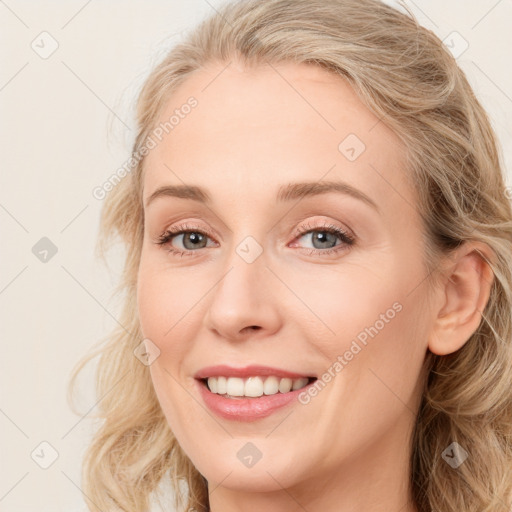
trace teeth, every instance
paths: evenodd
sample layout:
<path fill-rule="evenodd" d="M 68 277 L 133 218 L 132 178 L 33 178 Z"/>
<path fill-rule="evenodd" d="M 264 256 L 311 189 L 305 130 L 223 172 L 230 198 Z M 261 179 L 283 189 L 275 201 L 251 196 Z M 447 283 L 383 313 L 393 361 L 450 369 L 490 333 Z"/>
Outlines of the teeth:
<path fill-rule="evenodd" d="M 279 384 L 279 390 L 281 393 L 285 393 L 290 391 L 292 387 L 292 380 L 288 378 L 282 378 Z"/>
<path fill-rule="evenodd" d="M 265 395 L 271 395 L 276 394 L 279 390 L 279 380 L 277 377 L 271 376 L 266 379 L 263 386 L 263 391 Z"/>
<path fill-rule="evenodd" d="M 217 383 L 217 388 L 216 392 L 220 394 L 226 394 L 227 390 L 227 381 L 226 377 L 219 377 L 216 379 Z"/>
<path fill-rule="evenodd" d="M 251 397 L 259 397 L 263 395 L 263 380 L 259 377 L 249 377 L 245 383 L 244 390 L 244 395 Z"/>
<path fill-rule="evenodd" d="M 218 383 L 216 378 L 210 377 L 207 382 L 208 382 L 208 386 L 211 392 L 216 393 L 217 393 L 218 387 Z"/>
<path fill-rule="evenodd" d="M 227 388 L 226 392 L 228 395 L 235 396 L 243 396 L 244 394 L 244 383 L 243 379 L 239 378 L 228 378 L 227 381 Z"/>
<path fill-rule="evenodd" d="M 245 379 L 234 377 L 226 377 L 221 376 L 217 377 L 209 377 L 207 380 L 209 390 L 214 393 L 234 397 L 260 397 L 263 395 L 273 395 L 279 393 L 285 393 L 302 388 L 308 383 L 308 378 L 305 377 L 296 379 L 284 378 L 279 378 L 274 376 L 264 377 L 256 376 Z"/>
<path fill-rule="evenodd" d="M 309 379 L 307 378 L 303 378 L 299 379 L 296 379 L 292 381 L 292 389 L 293 391 L 299 389 L 303 387 L 308 383 Z"/>

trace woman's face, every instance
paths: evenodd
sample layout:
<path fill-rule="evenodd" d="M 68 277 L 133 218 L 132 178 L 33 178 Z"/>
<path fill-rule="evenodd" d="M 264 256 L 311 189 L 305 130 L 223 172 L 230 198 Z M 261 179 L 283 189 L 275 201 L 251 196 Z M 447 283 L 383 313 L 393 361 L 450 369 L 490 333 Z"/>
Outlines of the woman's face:
<path fill-rule="evenodd" d="M 355 478 L 363 472 L 366 480 L 387 460 L 390 477 L 408 462 L 407 436 L 412 429 L 421 388 L 418 382 L 428 343 L 429 329 L 421 226 L 415 193 L 406 185 L 405 152 L 396 135 L 364 106 L 346 82 L 310 65 L 281 64 L 244 71 L 233 63 L 212 65 L 190 76 L 170 99 L 160 121 L 174 120 L 152 137 L 156 145 L 146 157 L 144 183 L 145 231 L 138 281 L 138 306 L 143 335 L 159 355 L 150 366 L 152 381 L 165 416 L 180 445 L 209 483 L 233 490 L 279 490 L 340 477 Z M 221 377 L 218 391 L 235 395 L 243 391 L 255 397 L 231 398 L 209 391 L 197 376 Z M 287 393 L 290 385 L 285 373 L 310 380 L 291 380 L 296 388 L 316 377 L 317 381 Z M 183 107 L 192 95 L 198 103 L 192 108 Z M 262 367 L 239 373 L 251 365 Z M 229 368 L 207 370 L 220 364 Z"/>

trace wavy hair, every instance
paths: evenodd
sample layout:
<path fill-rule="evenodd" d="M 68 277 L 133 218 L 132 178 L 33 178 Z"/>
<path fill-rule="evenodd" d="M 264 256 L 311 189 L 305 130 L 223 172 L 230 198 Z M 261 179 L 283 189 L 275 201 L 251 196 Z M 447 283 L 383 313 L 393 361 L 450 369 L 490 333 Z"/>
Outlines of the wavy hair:
<path fill-rule="evenodd" d="M 366 106 L 404 142 L 408 163 L 408 178 L 417 191 L 426 244 L 425 259 L 432 285 L 440 259 L 468 240 L 486 243 L 497 257 L 488 263 L 494 275 L 491 291 L 478 328 L 460 350 L 442 357 L 428 351 L 425 361 L 427 376 L 414 430 L 410 467 L 412 496 L 419 512 L 509 512 L 512 497 L 512 210 L 505 183 L 497 139 L 487 115 L 452 55 L 435 34 L 420 25 L 410 11 L 403 12 L 376 0 L 244 0 L 228 3 L 211 16 L 204 19 L 154 67 L 140 90 L 136 106 L 137 131 L 131 155 L 139 155 L 172 92 L 194 71 L 215 62 L 226 65 L 235 59 L 247 65 L 286 62 L 315 64 L 347 80 Z M 144 161 L 142 157 L 133 169 L 107 196 L 102 209 L 97 251 L 103 258 L 114 241 L 120 241 L 125 250 L 124 269 L 114 294 L 123 297 L 119 324 L 73 369 L 69 391 L 70 403 L 77 375 L 90 360 L 100 355 L 96 370 L 96 392 L 99 399 L 97 417 L 100 421 L 83 458 L 82 483 L 90 510 L 147 511 L 162 482 L 173 488 L 176 510 L 209 511 L 207 482 L 182 450 L 169 427 L 155 395 L 148 369 L 133 354 L 142 339 L 136 305 L 136 283 L 143 236 L 143 212 L 141 196 Z M 455 441 L 469 452 L 469 457 L 455 470 L 441 458 L 444 450 Z"/>

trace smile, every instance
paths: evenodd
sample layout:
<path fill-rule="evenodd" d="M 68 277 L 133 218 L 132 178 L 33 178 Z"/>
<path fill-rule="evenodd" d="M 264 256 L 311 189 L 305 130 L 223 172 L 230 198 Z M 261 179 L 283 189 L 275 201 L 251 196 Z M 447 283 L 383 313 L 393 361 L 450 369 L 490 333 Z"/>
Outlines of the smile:
<path fill-rule="evenodd" d="M 302 377 L 297 379 L 285 378 L 280 378 L 276 376 L 269 376 L 265 377 L 257 376 L 251 376 L 247 378 L 216 376 L 212 376 L 207 379 L 203 379 L 203 381 L 211 392 L 227 398 L 249 397 L 253 398 L 278 394 L 298 390 L 304 387 L 315 379 L 313 378 Z"/>
<path fill-rule="evenodd" d="M 299 400 L 299 394 L 304 392 L 317 381 L 317 377 L 295 379 L 283 378 L 279 379 L 274 376 L 267 376 L 264 382 L 261 377 L 256 376 L 245 379 L 219 376 L 206 379 L 196 379 L 199 394 L 205 406 L 217 416 L 223 419 L 240 422 L 255 422 L 273 414 L 287 406 L 296 405 L 304 406 Z M 227 393 L 219 394 L 219 382 L 220 384 L 220 392 L 224 390 L 223 385 L 231 393 L 240 393 L 243 385 L 244 394 L 232 395 Z M 259 395 L 255 396 L 246 396 L 246 386 L 249 386 L 248 391 Z M 271 394 L 260 393 L 266 386 L 268 391 L 276 391 Z M 210 390 L 208 380 L 213 389 L 217 385 L 216 391 Z M 292 389 L 295 383 L 296 389 Z"/>

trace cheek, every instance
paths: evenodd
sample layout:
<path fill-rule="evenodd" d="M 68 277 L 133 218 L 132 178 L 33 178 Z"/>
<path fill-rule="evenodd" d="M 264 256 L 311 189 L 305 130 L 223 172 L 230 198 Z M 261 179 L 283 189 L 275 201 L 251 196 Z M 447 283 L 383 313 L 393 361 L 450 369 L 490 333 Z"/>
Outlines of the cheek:
<path fill-rule="evenodd" d="M 193 316 L 194 312 L 193 305 L 198 304 L 201 298 L 205 293 L 205 288 L 191 272 L 177 272 L 163 266 L 161 260 L 153 262 L 148 258 L 143 257 L 139 268 L 137 284 L 137 306 L 143 335 L 151 339 L 157 344 L 168 340 L 187 324 Z"/>
<path fill-rule="evenodd" d="M 295 301 L 302 312 L 297 309 L 296 322 L 302 322 L 310 330 L 308 338 L 312 340 L 316 338 L 327 344 L 325 348 L 334 351 L 345 350 L 352 339 L 358 336 L 363 340 L 365 331 L 376 323 L 380 331 L 383 327 L 382 322 L 386 320 L 392 321 L 398 316 L 397 311 L 403 298 L 402 290 L 404 287 L 397 277 L 392 258 L 381 255 L 370 262 L 353 260 L 342 267 L 326 271 L 325 267 L 316 271 L 302 272 L 300 280 L 297 279 L 298 272 L 284 276 L 283 280 L 294 283 L 294 293 L 302 301 Z M 379 266 L 373 265 L 373 261 L 379 261 Z"/>
<path fill-rule="evenodd" d="M 421 298 L 422 290 L 409 295 L 410 289 L 405 278 L 402 281 L 391 279 L 388 286 L 374 287 L 372 294 L 368 294 L 368 290 L 359 296 L 360 300 L 354 300 L 344 305 L 349 323 L 347 330 L 348 336 L 339 336 L 343 340 L 339 352 L 343 358 L 342 382 L 340 403 L 348 403 L 349 417 L 358 418 L 360 424 L 366 424 L 378 417 L 382 427 L 391 425 L 401 414 L 407 417 L 415 410 L 418 396 L 418 386 L 426 351 L 428 324 Z M 343 325 L 340 318 L 337 324 L 341 332 Z"/>
<path fill-rule="evenodd" d="M 190 349 L 185 330 L 190 326 L 188 310 L 197 299 L 188 279 L 163 268 L 156 262 L 152 262 L 147 258 L 142 257 L 138 275 L 137 288 L 137 305 L 142 334 L 158 347 L 160 354 L 149 367 L 153 387 L 164 414 L 171 429 L 180 440 L 187 437 L 187 418 L 198 416 L 190 397 L 182 370 L 182 363 Z"/>
<path fill-rule="evenodd" d="M 139 270 L 137 289 L 137 305 L 141 328 L 143 336 L 158 344 L 158 340 L 166 328 L 169 328 L 165 312 L 168 306 L 166 294 L 162 288 L 162 283 L 157 279 L 155 275 L 147 271 L 143 266 Z"/>
<path fill-rule="evenodd" d="M 187 388 L 178 372 L 178 368 L 172 366 L 173 359 L 166 353 L 156 360 L 150 367 L 151 378 L 153 387 L 162 411 L 173 434 L 179 441 L 181 448 L 193 459 L 198 458 L 197 450 L 197 437 L 190 433 L 197 431 L 197 421 L 204 412 L 198 408 L 198 403 L 190 398 L 192 390 Z"/>
<path fill-rule="evenodd" d="M 313 417 L 323 417 L 326 431 L 324 437 L 332 436 L 333 432 L 344 432 L 331 446 L 334 458 L 351 449 L 346 443 L 347 438 L 355 446 L 377 439 L 403 416 L 408 420 L 412 419 L 411 411 L 415 410 L 418 391 L 417 387 L 425 354 L 422 328 L 417 322 L 421 310 L 415 302 L 405 298 L 400 288 L 389 288 L 381 283 L 381 287 L 363 288 L 347 297 L 342 294 L 337 302 L 338 307 L 332 311 L 324 310 L 324 318 L 336 334 L 324 337 L 317 346 L 329 359 L 320 380 L 326 381 L 325 390 L 319 392 L 319 398 L 312 398 Z"/>
<path fill-rule="evenodd" d="M 419 264 L 406 264 L 399 256 L 381 253 L 369 262 L 353 261 L 340 271 L 309 273 L 299 281 L 295 289 L 297 296 L 304 297 L 307 305 L 300 321 L 298 314 L 296 320 L 309 340 L 315 340 L 317 347 L 326 358 L 326 370 L 336 374 L 343 373 L 345 379 L 354 384 L 365 382 L 364 388 L 374 390 L 366 397 L 371 401 L 373 391 L 389 393 L 385 386 L 408 393 L 414 386 L 420 372 L 425 355 L 428 330 L 427 317 L 421 295 L 426 291 L 420 286 L 412 293 L 422 272 Z M 385 384 L 378 381 L 380 375 Z"/>

